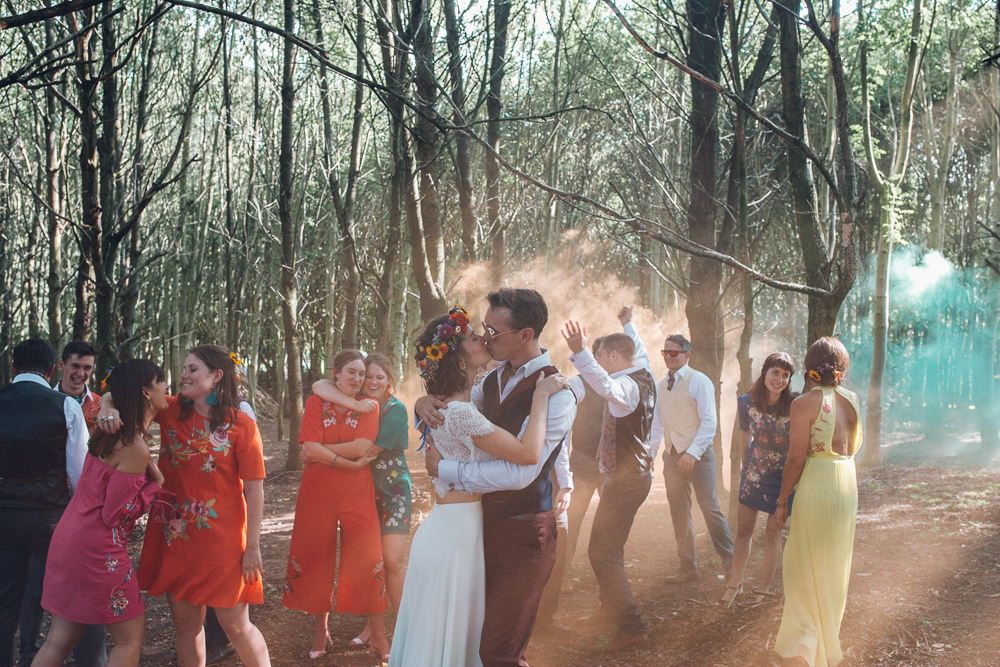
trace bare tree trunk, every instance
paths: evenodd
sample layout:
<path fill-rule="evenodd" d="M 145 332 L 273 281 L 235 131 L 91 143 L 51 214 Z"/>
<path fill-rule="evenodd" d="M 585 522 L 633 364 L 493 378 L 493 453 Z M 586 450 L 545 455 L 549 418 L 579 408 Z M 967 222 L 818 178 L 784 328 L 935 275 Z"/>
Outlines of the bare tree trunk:
<path fill-rule="evenodd" d="M 56 348 L 61 348 L 63 335 L 62 324 L 62 306 L 61 302 L 64 289 L 62 270 L 62 226 L 58 216 L 62 210 L 59 186 L 59 176 L 62 169 L 61 155 L 56 133 L 56 128 L 59 121 L 56 93 L 47 86 L 45 94 L 45 108 L 44 123 L 46 162 L 45 169 L 45 184 L 47 211 L 48 266 L 47 285 L 48 296 L 47 313 L 49 340 Z M 45 21 L 45 38 L 46 48 L 51 48 L 55 41 L 52 21 Z M 46 0 L 46 6 L 51 6 L 51 0 Z"/>
<path fill-rule="evenodd" d="M 687 212 L 688 236 L 692 241 L 706 247 L 716 247 L 716 189 L 720 143 L 718 120 L 719 93 L 716 89 L 691 77 L 692 103 L 688 121 L 691 128 L 690 201 Z M 719 405 L 724 347 L 724 329 L 722 324 L 720 294 L 722 267 L 718 262 L 692 256 L 690 260 L 688 298 L 685 310 L 689 325 L 692 344 L 691 365 L 703 372 L 711 379 L 715 388 L 716 407 Z M 713 81 L 720 81 L 722 32 L 725 20 L 725 6 L 722 0 L 687 0 L 687 13 L 689 25 L 687 65 Z M 716 468 L 717 488 L 721 491 L 725 488 L 721 462 L 722 457 L 720 432 L 718 428 L 713 446 L 719 464 Z"/>
<path fill-rule="evenodd" d="M 320 62 L 320 87 L 323 117 L 324 144 L 323 167 L 336 212 L 340 230 L 340 242 L 343 255 L 343 268 L 347 275 L 346 287 L 341 298 L 344 310 L 345 321 L 340 344 L 346 348 L 358 348 L 360 274 L 353 230 L 356 187 L 360 172 L 361 140 L 363 121 L 365 86 L 360 81 L 355 84 L 351 146 L 346 184 L 342 191 L 332 160 L 334 141 L 329 100 L 329 90 L 327 66 Z M 356 73 L 360 79 L 365 75 L 366 32 L 363 0 L 356 2 Z M 314 0 L 312 5 L 317 43 L 321 48 L 326 49 L 318 1 Z M 332 272 L 327 282 L 329 304 L 332 300 L 336 282 Z M 328 353 L 332 362 L 332 349 Z"/>
<path fill-rule="evenodd" d="M 292 41 L 286 38 L 284 42 L 283 69 L 281 92 L 281 131 L 279 165 L 279 215 L 281 226 L 281 308 L 287 367 L 287 387 L 289 414 L 288 444 L 285 465 L 285 470 L 297 470 L 302 468 L 297 456 L 302 446 L 297 442 L 303 405 L 301 365 L 298 338 L 297 318 L 298 314 L 297 259 L 297 226 L 293 218 L 292 188 L 293 164 L 294 59 L 295 47 Z M 291 35 L 295 33 L 295 0 L 284 0 L 284 30 Z"/>
<path fill-rule="evenodd" d="M 463 259 L 467 264 L 476 261 L 477 255 L 476 221 L 474 211 L 471 177 L 470 152 L 470 139 L 462 133 L 454 133 L 456 150 L 455 157 L 455 174 L 462 224 L 462 235 Z M 453 114 L 455 125 L 460 124 L 465 110 L 466 96 L 460 43 L 462 32 L 455 6 L 455 0 L 443 0 L 446 23 L 446 34 L 449 57 L 449 72 L 452 90 L 451 99 L 457 109 Z"/>
<path fill-rule="evenodd" d="M 508 26 L 511 0 L 494 0 L 494 35 L 490 68 L 489 91 L 487 98 L 487 141 L 494 151 L 500 152 L 500 143 L 502 106 L 501 102 L 502 86 L 505 70 Z M 487 184 L 487 214 L 492 244 L 492 280 L 497 286 L 504 281 L 506 255 L 505 234 L 500 211 L 500 166 L 494 155 L 488 152 L 485 156 L 485 168 Z"/>
<path fill-rule="evenodd" d="M 97 134 L 94 104 L 97 82 L 92 75 L 91 66 L 93 55 L 90 49 L 91 30 L 75 38 L 77 83 L 79 87 L 77 103 L 80 111 L 80 131 L 79 174 L 81 198 L 79 241 L 80 251 L 75 280 L 75 309 L 72 338 L 78 340 L 89 340 L 92 326 L 91 311 L 94 295 L 94 253 L 100 251 L 101 213 L 97 169 Z M 66 16 L 70 33 L 80 32 L 74 13 Z M 84 19 L 86 23 L 92 22 L 94 17 L 92 8 Z"/>
<path fill-rule="evenodd" d="M 437 84 L 434 74 L 433 34 L 431 25 L 429 0 L 414 0 L 414 6 L 419 8 L 419 15 L 414 17 L 415 32 L 413 40 L 413 48 L 415 59 L 415 80 L 417 96 L 416 104 L 424 113 L 415 116 L 413 134 L 416 146 L 415 156 L 419 175 L 419 192 L 422 223 L 428 262 L 432 279 L 443 291 L 445 276 L 445 251 L 438 192 L 438 175 L 437 160 L 439 152 L 438 132 L 425 116 L 436 115 Z"/>
<path fill-rule="evenodd" d="M 140 197 L 145 179 L 145 166 L 144 157 L 148 118 L 148 97 L 157 54 L 158 23 L 153 23 L 142 67 L 142 76 L 136 102 L 137 106 L 136 123 L 136 141 L 133 160 L 133 188 L 135 201 Z M 126 280 L 126 288 L 121 301 L 122 335 L 119 352 L 122 359 L 132 358 L 136 332 L 136 312 L 141 284 L 139 270 L 142 259 L 142 226 L 137 222 L 130 232 L 128 260 L 129 273 Z"/>
<path fill-rule="evenodd" d="M 907 164 L 912 130 L 912 112 L 916 78 L 919 72 L 919 62 L 922 0 L 914 0 L 906 70 L 900 105 L 900 125 L 898 129 L 899 140 L 888 173 L 883 175 L 876 160 L 871 127 L 867 58 L 867 40 L 862 40 L 859 54 L 863 113 L 863 138 L 870 175 L 879 196 L 880 212 L 874 302 L 873 354 L 867 401 L 865 452 L 864 465 L 877 467 L 881 462 L 881 430 L 883 411 L 883 385 L 886 362 L 890 288 L 889 272 L 895 236 L 896 202 L 897 192 Z M 867 25 L 863 0 L 858 3 L 859 28 L 865 33 Z"/>

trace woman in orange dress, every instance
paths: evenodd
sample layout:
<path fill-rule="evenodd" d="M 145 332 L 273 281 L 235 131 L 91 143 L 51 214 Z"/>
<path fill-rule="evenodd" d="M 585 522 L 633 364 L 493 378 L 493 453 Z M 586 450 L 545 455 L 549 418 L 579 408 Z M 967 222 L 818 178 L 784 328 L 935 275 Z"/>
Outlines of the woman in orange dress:
<path fill-rule="evenodd" d="M 384 613 L 387 607 L 380 530 L 371 471 L 368 464 L 375 458 L 370 452 L 379 430 L 379 414 L 377 409 L 365 414 L 331 403 L 313 394 L 306 402 L 299 438 L 303 446 L 304 469 L 297 501 L 283 599 L 284 607 L 307 612 L 315 617 L 315 635 L 309 658 L 316 659 L 325 654 L 329 636 L 327 622 L 333 599 L 337 562 L 337 530 L 339 522 L 342 541 L 340 553 L 340 575 L 337 589 L 336 612 L 366 615 L 372 631 L 369 643 L 371 650 L 381 657 L 386 658 L 390 648 L 384 632 Z M 343 350 L 334 357 L 334 381 L 341 392 L 352 397 L 360 390 L 366 371 L 365 356 L 357 350 Z"/>
<path fill-rule="evenodd" d="M 259 545 L 265 471 L 261 438 L 255 422 L 238 409 L 237 370 L 228 349 L 206 344 L 191 349 L 183 365 L 181 396 L 168 398 L 168 407 L 155 416 L 162 436 L 158 465 L 164 477 L 163 488 L 173 493 L 172 508 L 160 523 L 148 523 L 138 573 L 139 587 L 155 597 L 166 593 L 175 627 L 175 643 L 179 667 L 198 667 L 205 664 L 204 619 L 206 606 L 214 606 L 219 623 L 234 646 L 243 664 L 249 667 L 270 667 L 269 652 L 260 630 L 249 621 L 248 605 L 263 603 L 262 562 Z M 107 428 L 117 428 L 117 415 L 102 409 L 102 416 L 112 416 Z M 104 395 L 101 406 L 113 408 L 109 393 Z"/>

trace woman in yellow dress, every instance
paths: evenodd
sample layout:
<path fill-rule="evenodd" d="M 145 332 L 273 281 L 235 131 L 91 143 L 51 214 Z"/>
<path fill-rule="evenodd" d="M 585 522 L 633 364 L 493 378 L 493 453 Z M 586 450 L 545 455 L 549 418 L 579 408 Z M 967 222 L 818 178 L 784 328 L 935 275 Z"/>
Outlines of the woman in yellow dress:
<path fill-rule="evenodd" d="M 810 345 L 804 364 L 807 380 L 813 387 L 794 400 L 791 407 L 790 445 L 775 515 L 780 526 L 791 523 L 783 560 L 784 608 L 774 650 L 784 659 L 782 665 L 821 667 L 838 665 L 843 657 L 839 637 L 849 584 L 857 508 L 857 487 L 854 457 L 862 441 L 861 420 L 857 395 L 839 386 L 846 376 L 850 363 L 848 352 L 839 340 L 826 336 Z M 789 520 L 787 502 L 795 489 L 794 516 Z"/>

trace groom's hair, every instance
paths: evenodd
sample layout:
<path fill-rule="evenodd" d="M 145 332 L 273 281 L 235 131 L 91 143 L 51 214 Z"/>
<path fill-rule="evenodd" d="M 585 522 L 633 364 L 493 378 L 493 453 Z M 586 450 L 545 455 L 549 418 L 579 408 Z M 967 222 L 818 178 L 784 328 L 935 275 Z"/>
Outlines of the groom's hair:
<path fill-rule="evenodd" d="M 543 296 L 533 289 L 504 287 L 487 295 L 487 300 L 492 308 L 506 308 L 510 310 L 509 325 L 514 329 L 532 328 L 534 338 L 538 338 L 548 320 L 548 311 Z"/>

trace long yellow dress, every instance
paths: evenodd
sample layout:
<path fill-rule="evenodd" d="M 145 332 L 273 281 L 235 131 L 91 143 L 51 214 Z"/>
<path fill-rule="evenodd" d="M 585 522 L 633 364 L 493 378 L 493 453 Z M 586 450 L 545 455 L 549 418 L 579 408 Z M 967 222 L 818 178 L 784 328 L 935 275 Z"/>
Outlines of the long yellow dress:
<path fill-rule="evenodd" d="M 852 560 L 858 497 L 854 456 L 862 441 L 861 417 L 857 398 L 853 393 L 838 387 L 816 387 L 812 391 L 822 391 L 822 406 L 818 417 L 811 427 L 808 455 L 795 491 L 794 505 L 783 561 L 784 608 L 774 650 L 784 658 L 803 657 L 811 667 L 833 667 L 843 660 L 839 634 L 846 603 Z M 836 421 L 836 393 L 846 398 L 857 414 L 857 426 L 850 442 L 850 454 L 846 456 L 835 453 L 831 447 Z"/>

